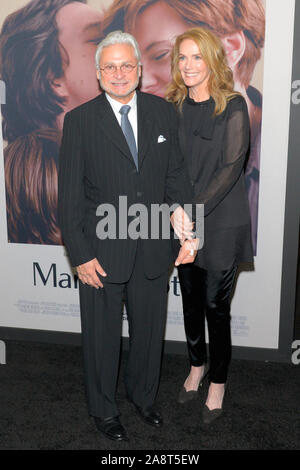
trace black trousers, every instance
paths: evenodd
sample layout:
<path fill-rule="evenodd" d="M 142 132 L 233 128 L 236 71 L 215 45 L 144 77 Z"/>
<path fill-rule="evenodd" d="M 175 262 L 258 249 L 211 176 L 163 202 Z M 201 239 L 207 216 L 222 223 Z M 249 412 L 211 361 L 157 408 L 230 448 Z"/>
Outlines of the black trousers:
<path fill-rule="evenodd" d="M 140 248 L 138 247 L 135 263 L 131 276 L 128 282 L 121 284 L 116 284 L 105 282 L 104 288 L 99 290 L 80 283 L 80 299 L 85 382 L 88 403 L 89 415 L 103 418 L 120 415 L 115 398 L 119 366 L 122 324 L 123 298 L 125 298 L 129 325 L 130 348 L 125 377 L 125 383 L 128 396 L 137 405 L 143 408 L 153 405 L 158 388 L 159 382 L 163 337 L 165 327 L 167 304 L 167 292 L 168 272 L 155 279 L 148 280 L 145 276 L 143 266 L 143 258 Z"/>
<path fill-rule="evenodd" d="M 200 268 L 192 264 L 178 266 L 178 272 L 182 295 L 185 331 L 190 362 L 192 366 L 200 366 L 207 362 L 207 357 L 205 337 L 205 317 L 207 321 L 209 340 L 209 355 L 210 359 L 209 380 L 215 383 L 226 383 L 231 354 L 230 304 L 232 288 L 236 272 L 236 267 L 223 271 L 208 271 Z"/>

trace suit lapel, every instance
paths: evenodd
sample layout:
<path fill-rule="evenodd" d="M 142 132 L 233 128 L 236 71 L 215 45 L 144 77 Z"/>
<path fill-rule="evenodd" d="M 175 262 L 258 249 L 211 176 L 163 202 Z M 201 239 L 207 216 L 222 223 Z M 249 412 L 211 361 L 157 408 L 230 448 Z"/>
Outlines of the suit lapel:
<path fill-rule="evenodd" d="M 99 96 L 97 101 L 96 110 L 97 117 L 102 130 L 115 146 L 116 145 L 124 156 L 128 158 L 134 166 L 134 161 L 123 133 L 111 107 L 104 93 Z M 138 138 L 138 151 L 139 171 L 141 168 L 151 141 L 154 137 L 152 131 L 154 120 L 149 110 L 145 105 L 143 98 L 143 94 L 137 90 L 137 116 Z"/>
<path fill-rule="evenodd" d="M 138 132 L 138 150 L 139 170 L 142 168 L 143 162 L 147 154 L 147 151 L 151 142 L 154 137 L 152 133 L 153 123 L 154 125 L 154 119 L 150 111 L 146 106 L 144 102 L 143 95 L 141 92 L 137 91 L 137 110 Z"/>
<path fill-rule="evenodd" d="M 104 93 L 99 96 L 99 100 L 97 101 L 96 112 L 99 123 L 102 129 L 105 134 L 112 142 L 115 146 L 119 148 L 123 155 L 129 159 L 134 166 L 134 161 L 127 143 L 124 135 L 113 111 Z"/>

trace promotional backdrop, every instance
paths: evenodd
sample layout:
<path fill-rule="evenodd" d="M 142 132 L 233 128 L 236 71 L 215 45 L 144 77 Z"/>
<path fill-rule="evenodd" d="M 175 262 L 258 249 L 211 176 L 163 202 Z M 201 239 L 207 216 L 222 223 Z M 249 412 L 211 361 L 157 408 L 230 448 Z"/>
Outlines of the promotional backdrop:
<path fill-rule="evenodd" d="M 61 239 L 56 219 L 57 171 L 59 145 L 64 113 L 100 93 L 94 67 L 94 51 L 103 34 L 116 29 L 123 29 L 135 35 L 141 48 L 143 69 L 142 90 L 162 96 L 170 76 L 170 51 L 176 35 L 197 24 L 207 26 L 221 37 L 235 78 L 235 87 L 246 97 L 251 124 L 251 149 L 246 175 L 253 229 L 253 241 L 256 251 L 254 267 L 243 266 L 239 275 L 232 303 L 232 333 L 234 345 L 277 349 L 278 345 L 284 209 L 286 183 L 289 98 L 293 38 L 294 0 L 288 0 L 283 6 L 281 1 L 242 0 L 235 2 L 222 0 L 196 1 L 163 0 L 155 2 L 142 0 L 96 1 L 44 0 L 1 2 L 2 29 L 0 38 L 1 72 L 1 108 L 3 127 L 3 156 L 0 160 L 0 174 L 2 181 L 0 196 L 0 250 L 3 269 L 1 287 L 2 309 L 0 316 L 0 326 L 53 331 L 80 332 L 78 281 L 71 269 Z M 166 339 L 184 341 L 180 288 L 176 270 L 171 273 Z M 123 335 L 127 336 L 127 324 L 125 320 Z M 274 113 L 275 106 L 281 113 Z"/>

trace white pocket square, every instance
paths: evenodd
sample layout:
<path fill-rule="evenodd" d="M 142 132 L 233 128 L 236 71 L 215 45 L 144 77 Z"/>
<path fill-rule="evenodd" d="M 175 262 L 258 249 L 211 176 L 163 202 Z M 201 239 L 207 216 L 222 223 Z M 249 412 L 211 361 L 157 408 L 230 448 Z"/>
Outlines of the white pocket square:
<path fill-rule="evenodd" d="M 166 139 L 163 135 L 162 136 L 161 134 L 158 138 L 157 143 L 161 143 L 167 140 Z"/>

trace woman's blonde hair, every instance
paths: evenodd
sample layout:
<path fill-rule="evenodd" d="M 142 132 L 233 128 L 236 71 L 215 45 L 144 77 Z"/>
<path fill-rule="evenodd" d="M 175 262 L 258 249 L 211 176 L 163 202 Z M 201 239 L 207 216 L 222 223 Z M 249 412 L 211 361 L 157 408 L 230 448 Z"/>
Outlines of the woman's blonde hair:
<path fill-rule="evenodd" d="M 179 68 L 180 45 L 184 40 L 189 39 L 193 41 L 197 44 L 200 53 L 209 70 L 208 87 L 208 92 L 215 102 L 215 114 L 217 115 L 222 113 L 226 107 L 228 101 L 240 93 L 234 91 L 233 73 L 227 63 L 225 50 L 220 39 L 210 31 L 201 27 L 196 27 L 188 30 L 177 37 L 171 55 L 171 70 L 172 80 L 167 89 L 166 96 L 167 101 L 174 103 L 180 110 L 188 92 L 188 90 L 182 78 Z"/>

